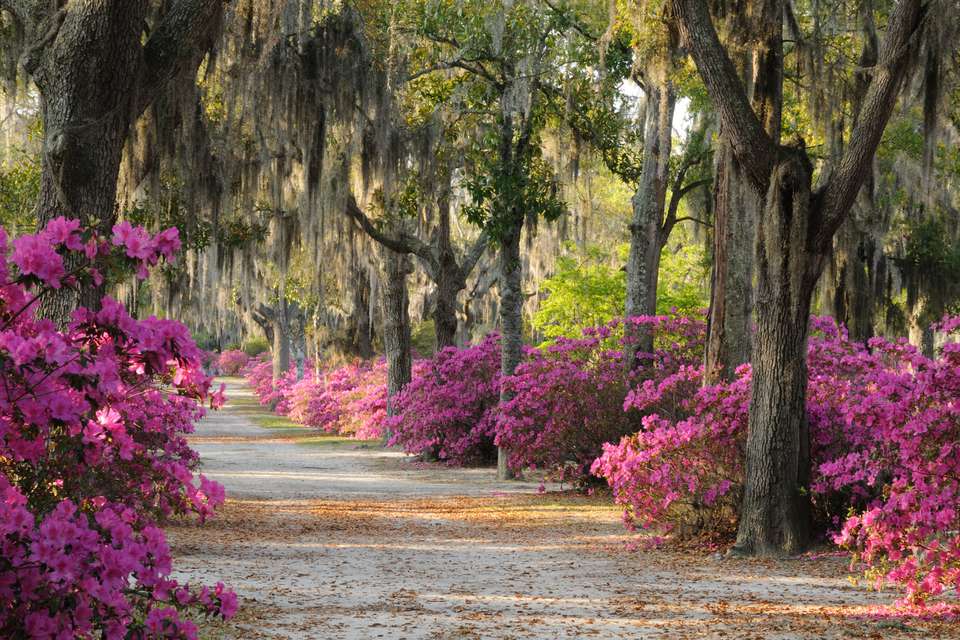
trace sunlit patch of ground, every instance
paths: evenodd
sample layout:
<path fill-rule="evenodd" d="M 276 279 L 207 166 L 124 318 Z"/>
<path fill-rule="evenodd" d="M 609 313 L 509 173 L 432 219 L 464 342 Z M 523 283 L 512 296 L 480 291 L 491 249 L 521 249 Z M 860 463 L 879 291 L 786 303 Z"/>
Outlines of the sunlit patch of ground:
<path fill-rule="evenodd" d="M 236 621 L 206 629 L 208 638 L 410 639 L 646 638 L 960 638 L 953 625 L 910 621 L 905 624 L 867 618 L 870 608 L 889 601 L 893 596 L 868 592 L 846 580 L 846 560 L 833 556 L 784 561 L 724 560 L 706 553 L 676 550 L 627 551 L 628 536 L 610 499 L 555 493 L 537 494 L 535 484 L 497 484 L 491 470 L 455 470 L 413 464 L 395 453 L 349 441 L 304 443 L 253 424 L 247 414 L 258 410 L 247 403 L 213 418 L 201 427 L 197 441 L 206 461 L 205 472 L 224 482 L 232 496 L 218 518 L 203 527 L 183 522 L 170 530 L 179 570 L 193 581 L 225 580 L 240 592 L 243 607 Z"/>

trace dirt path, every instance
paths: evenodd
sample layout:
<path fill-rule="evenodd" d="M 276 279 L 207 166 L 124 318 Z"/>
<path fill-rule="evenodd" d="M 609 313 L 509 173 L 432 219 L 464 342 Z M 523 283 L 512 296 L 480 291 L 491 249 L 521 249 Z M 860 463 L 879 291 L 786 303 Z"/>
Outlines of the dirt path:
<path fill-rule="evenodd" d="M 779 562 L 733 561 L 662 551 L 624 551 L 629 540 L 610 501 L 554 493 L 536 494 L 536 483 L 496 483 L 493 470 L 455 470 L 417 465 L 398 453 L 335 438 L 312 437 L 305 430 L 266 428 L 255 422 L 274 426 L 236 381 L 229 382 L 229 408 L 204 420 L 193 440 L 204 461 L 204 473 L 225 484 L 230 499 L 219 517 L 204 526 L 182 525 L 170 529 L 180 578 L 210 582 L 221 578 L 241 594 L 241 615 L 230 625 L 210 630 L 210 637 L 239 638 L 370 639 L 673 638 L 913 638 L 960 637 L 951 626 L 921 623 L 893 624 L 862 617 L 870 607 L 891 599 L 853 586 L 844 576 L 844 561 L 836 558 Z"/>

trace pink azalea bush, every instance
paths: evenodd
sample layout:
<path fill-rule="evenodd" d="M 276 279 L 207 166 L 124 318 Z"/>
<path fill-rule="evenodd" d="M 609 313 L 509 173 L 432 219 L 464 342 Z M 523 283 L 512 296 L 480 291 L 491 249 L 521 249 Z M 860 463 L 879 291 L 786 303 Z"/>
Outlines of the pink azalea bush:
<path fill-rule="evenodd" d="M 284 392 L 284 408 L 289 407 L 287 414 L 294 421 L 332 434 L 349 435 L 362 439 L 379 438 L 383 432 L 383 422 L 386 416 L 386 361 L 370 362 L 357 360 L 346 364 L 308 373 L 303 379 L 289 386 Z"/>
<path fill-rule="evenodd" d="M 296 381 L 296 370 L 292 367 L 281 379 L 278 384 L 274 384 L 272 363 L 268 352 L 263 352 L 259 356 L 251 358 L 241 372 L 252 389 L 260 404 L 266 406 L 276 406 L 283 398 L 283 391 Z"/>
<path fill-rule="evenodd" d="M 569 479 L 581 484 L 591 479 L 590 466 L 601 453 L 604 443 L 616 441 L 639 428 L 639 413 L 624 411 L 624 402 L 630 380 L 644 380 L 651 384 L 701 360 L 705 329 L 703 322 L 689 318 L 660 316 L 617 320 L 603 326 L 585 329 L 583 338 L 576 340 L 561 338 L 541 350 L 534 350 L 513 376 L 504 380 L 504 386 L 511 399 L 499 408 L 496 443 L 508 450 L 508 464 L 518 471 L 524 468 L 546 468 L 561 480 Z M 656 352 L 643 355 L 628 377 L 622 355 L 625 342 L 640 330 L 654 332 Z"/>
<path fill-rule="evenodd" d="M 497 406 L 500 388 L 500 356 L 499 335 L 491 334 L 475 345 L 461 349 L 450 347 L 443 349 L 421 365 L 422 369 L 396 397 L 397 415 L 386 420 L 392 435 L 390 443 L 402 446 L 406 452 L 459 465 L 486 463 L 496 459 L 495 435 Z"/>
<path fill-rule="evenodd" d="M 387 365 L 384 359 L 373 361 L 356 360 L 345 364 L 332 364 L 326 367 L 318 367 L 311 361 L 306 362 L 303 377 L 298 380 L 296 368 L 292 367 L 276 384 L 272 379 L 272 367 L 267 355 L 257 360 L 252 359 L 244 370 L 244 375 L 262 405 L 273 405 L 276 413 L 290 418 L 293 422 L 315 428 L 326 433 L 348 436 L 363 440 L 382 439 L 386 426 L 387 392 Z M 421 366 L 416 362 L 415 371 Z"/>
<path fill-rule="evenodd" d="M 36 302 L 56 289 L 100 284 L 103 272 L 131 264 L 141 278 L 163 257 L 170 261 L 180 245 L 175 228 L 151 237 L 146 230 L 121 222 L 108 240 L 81 228 L 79 221 L 57 218 L 40 233 L 15 239 L 10 250 L 5 233 L 0 228 L 0 376 L 5 381 L 0 394 L 0 636 L 21 638 L 196 638 L 198 630 L 187 614 L 229 617 L 236 611 L 236 596 L 219 584 L 213 588 L 191 588 L 169 578 L 173 562 L 163 533 L 156 525 L 159 518 L 193 512 L 204 519 L 225 499 L 222 486 L 194 474 L 199 460 L 185 438 L 203 412 L 201 401 L 222 404 L 222 390 L 210 396 L 210 380 L 202 372 L 202 355 L 181 323 L 153 318 L 135 321 L 117 301 L 105 297 L 98 312 L 80 308 L 64 330 L 35 317 Z M 69 253 L 77 267 L 67 273 L 65 258 Z"/>
<path fill-rule="evenodd" d="M 742 451 L 749 397 L 749 366 L 742 367 L 733 383 L 701 387 L 703 367 L 685 366 L 661 380 L 646 381 L 626 395 L 624 410 L 645 413 L 640 431 L 624 438 L 617 444 L 604 444 L 602 454 L 593 464 L 591 470 L 610 484 L 617 502 L 625 506 L 624 521 L 628 527 L 656 527 L 665 531 L 677 530 L 682 534 L 704 531 L 728 534 L 734 530 L 743 472 Z"/>
<path fill-rule="evenodd" d="M 854 343 L 829 319 L 814 319 L 808 359 L 809 382 L 807 412 L 811 443 L 811 493 L 817 530 L 832 534 L 833 541 L 854 552 L 854 560 L 877 584 L 901 587 L 908 603 L 917 604 L 960 585 L 960 399 L 960 344 L 947 344 L 938 359 L 926 358 L 904 340 L 871 339 L 866 345 Z M 647 411 L 641 431 L 606 447 L 593 466 L 593 471 L 608 481 L 631 526 L 709 530 L 730 534 L 734 529 L 744 471 L 742 447 L 746 435 L 751 368 L 743 366 L 734 381 L 699 389 L 701 370 L 688 367 L 667 380 L 634 388 L 625 403 L 626 408 Z M 941 332 L 957 331 L 960 320 L 947 318 L 940 326 Z"/>
<path fill-rule="evenodd" d="M 244 352 L 238 349 L 224 351 L 218 357 L 217 364 L 222 375 L 231 376 L 238 376 L 248 364 L 250 357 Z"/>

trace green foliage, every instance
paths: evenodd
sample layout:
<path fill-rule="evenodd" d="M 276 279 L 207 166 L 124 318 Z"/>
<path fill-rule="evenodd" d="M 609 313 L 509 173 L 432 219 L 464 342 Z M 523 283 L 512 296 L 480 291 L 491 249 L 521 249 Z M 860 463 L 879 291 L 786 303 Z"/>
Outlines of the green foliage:
<path fill-rule="evenodd" d="M 198 347 L 207 351 L 214 351 L 218 349 L 218 339 L 216 335 L 205 330 L 192 330 L 191 335 Z"/>
<path fill-rule="evenodd" d="M 630 247 L 624 243 L 612 254 L 600 247 L 590 247 L 578 255 L 559 257 L 555 274 L 544 281 L 541 287 L 546 294 L 533 318 L 533 329 L 547 340 L 563 337 L 580 337 L 583 328 L 602 325 L 624 314 L 625 304 L 626 274 L 623 268 Z M 676 243 L 665 248 L 661 256 L 657 302 L 657 314 L 699 316 L 708 305 L 707 276 L 709 270 L 702 247 L 694 243 L 686 244 Z"/>
<path fill-rule="evenodd" d="M 562 116 L 578 137 L 587 143 L 599 153 L 606 167 L 626 183 L 635 185 L 640 179 L 642 167 L 642 130 L 623 109 L 623 98 L 618 86 L 608 82 L 598 87 L 589 82 L 579 82 L 571 88 L 571 97 L 567 102 Z"/>
<path fill-rule="evenodd" d="M 542 217 L 549 221 L 556 220 L 565 210 L 565 204 L 559 195 L 559 188 L 552 170 L 537 154 L 505 167 L 495 157 L 477 148 L 476 159 L 480 171 L 466 180 L 465 187 L 470 196 L 470 203 L 463 208 L 468 221 L 485 230 L 494 240 L 501 240 L 514 225 L 521 223 L 524 219 Z"/>
<path fill-rule="evenodd" d="M 907 279 L 921 285 L 919 288 L 925 292 L 930 312 L 937 315 L 960 302 L 960 244 L 947 227 L 947 223 L 939 216 L 932 216 L 908 222 L 903 230 L 906 240 L 904 256 L 896 261 Z"/>
<path fill-rule="evenodd" d="M 429 319 L 415 324 L 411 331 L 411 344 L 414 354 L 421 357 L 427 357 L 435 353 L 437 346 L 435 331 L 435 324 L 433 319 Z"/>
<path fill-rule="evenodd" d="M 616 257 L 598 247 L 591 247 L 579 256 L 562 256 L 558 260 L 555 274 L 542 283 L 541 290 L 548 295 L 541 303 L 533 318 L 533 328 L 547 339 L 551 340 L 560 337 L 579 337 L 584 327 L 601 325 L 623 314 L 625 303 L 625 272 L 620 266 L 625 259 L 628 248 L 624 245 L 619 248 Z"/>
<path fill-rule="evenodd" d="M 657 315 L 679 315 L 699 317 L 709 305 L 709 292 L 708 287 L 709 265 L 702 245 L 697 243 L 678 243 L 664 249 L 661 255 L 657 301 Z"/>
<path fill-rule="evenodd" d="M 6 161 L 0 164 L 0 224 L 12 235 L 34 231 L 36 225 L 35 209 L 38 202 L 41 183 L 41 163 L 38 148 L 43 136 L 42 123 L 39 117 L 34 117 L 27 125 L 26 147 L 5 148 Z"/>
<path fill-rule="evenodd" d="M 250 357 L 255 357 L 270 350 L 270 346 L 265 338 L 256 337 L 254 338 L 249 338 L 242 343 L 241 349 Z"/>
<path fill-rule="evenodd" d="M 192 250 L 199 250 L 209 246 L 212 234 L 212 225 L 194 210 L 185 206 L 181 186 L 176 177 L 165 175 L 160 178 L 158 192 L 153 192 L 131 209 L 124 212 L 123 217 L 134 225 L 141 225 L 155 232 L 175 226 L 180 232 L 180 237 L 185 249 Z"/>
<path fill-rule="evenodd" d="M 913 117 L 899 118 L 891 121 L 885 129 L 877 153 L 879 160 L 888 161 L 895 159 L 897 155 L 903 154 L 915 161 L 920 161 L 923 156 L 924 142 L 921 124 L 922 120 L 916 112 Z"/>
<path fill-rule="evenodd" d="M 260 222 L 249 221 L 239 214 L 227 217 L 221 217 L 216 232 L 216 236 L 219 244 L 229 249 L 242 248 L 251 244 L 258 244 L 266 237 L 268 229 L 267 225 Z"/>
<path fill-rule="evenodd" d="M 403 103 L 410 122 L 424 122 L 430 118 L 439 118 L 455 127 L 458 143 L 466 146 L 467 168 L 464 185 L 471 199 L 464 213 L 472 223 L 484 229 L 497 242 L 517 230 L 526 219 L 556 219 L 566 207 L 559 196 L 556 177 L 541 157 L 540 134 L 547 123 L 548 104 L 555 99 L 566 75 L 577 70 L 578 55 L 586 48 L 581 38 L 572 37 L 583 27 L 575 3 L 506 2 L 502 0 L 414 0 L 395 4 L 401 32 L 411 33 L 407 52 L 411 73 Z"/>
<path fill-rule="evenodd" d="M 15 234 L 33 230 L 36 225 L 34 210 L 39 196 L 41 173 L 40 163 L 32 158 L 24 157 L 12 163 L 8 168 L 0 167 L 0 225 Z"/>

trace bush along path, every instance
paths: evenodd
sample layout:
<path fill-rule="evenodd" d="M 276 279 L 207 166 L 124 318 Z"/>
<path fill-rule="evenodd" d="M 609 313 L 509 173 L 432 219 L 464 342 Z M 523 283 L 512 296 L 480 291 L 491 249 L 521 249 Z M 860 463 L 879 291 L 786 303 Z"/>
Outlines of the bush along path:
<path fill-rule="evenodd" d="M 281 419 L 260 406 L 239 379 L 227 379 L 227 408 L 204 418 L 191 442 L 201 456 L 205 475 L 224 484 L 229 497 L 217 519 L 200 528 L 187 521 L 169 529 L 179 579 L 199 583 L 222 578 L 240 595 L 240 613 L 230 622 L 205 630 L 210 638 L 440 639 L 599 638 L 915 638 L 960 637 L 954 626 L 920 620 L 894 621 L 870 615 L 892 596 L 874 593 L 847 580 L 847 559 L 831 554 L 781 561 L 728 560 L 703 552 L 654 549 L 623 529 L 619 510 L 607 496 L 575 496 L 530 482 L 496 483 L 494 469 L 458 469 L 422 464 L 374 444 L 319 434 Z"/>

